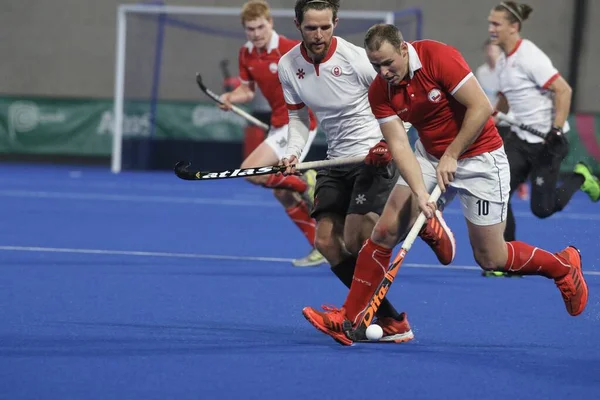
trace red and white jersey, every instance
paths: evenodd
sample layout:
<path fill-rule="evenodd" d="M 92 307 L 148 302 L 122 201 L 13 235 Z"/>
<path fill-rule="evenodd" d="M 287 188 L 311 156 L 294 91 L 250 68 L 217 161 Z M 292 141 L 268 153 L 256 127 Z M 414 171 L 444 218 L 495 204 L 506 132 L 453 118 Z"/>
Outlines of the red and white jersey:
<path fill-rule="evenodd" d="M 376 74 L 368 59 L 365 50 L 339 37 L 334 36 L 326 56 L 319 65 L 313 63 L 302 44 L 295 47 L 282 57 L 279 64 L 279 75 L 283 88 L 286 103 L 290 109 L 299 109 L 307 105 L 315 114 L 321 129 L 325 132 L 328 145 L 328 158 L 334 158 L 366 155 L 371 147 L 375 145 L 382 137 L 381 131 L 369 105 L 368 96 L 368 88 Z"/>
<path fill-rule="evenodd" d="M 554 117 L 554 108 L 552 92 L 548 88 L 560 75 L 546 54 L 530 41 L 525 39 L 520 39 L 515 48 L 510 54 L 501 54 L 496 63 L 496 69 L 498 70 L 499 90 L 507 99 L 510 109 L 516 119 L 523 123 L 543 132 L 547 132 L 551 129 Z M 538 143 L 544 140 L 528 132 L 522 130 L 517 127 L 510 128 L 522 139 L 532 143 Z M 569 130 L 568 122 L 563 128 L 565 132 Z"/>
<path fill-rule="evenodd" d="M 268 102 L 272 112 L 271 119 L 271 125 L 277 128 L 288 124 L 289 120 L 288 112 L 285 103 L 282 89 L 278 76 L 278 64 L 282 56 L 299 43 L 299 41 L 289 39 L 279 35 L 274 30 L 271 39 L 267 46 L 266 52 L 260 51 L 253 46 L 251 42 L 247 42 L 239 51 L 239 74 L 242 82 L 248 84 L 253 82 L 257 84 L 261 92 Z M 311 112 L 311 130 L 316 129 L 316 121 Z"/>
<path fill-rule="evenodd" d="M 408 43 L 409 65 L 409 76 L 398 85 L 390 85 L 379 74 L 370 87 L 369 98 L 373 112 L 381 124 L 398 117 L 404 121 L 410 122 L 417 130 L 425 151 L 439 159 L 458 134 L 461 128 L 467 108 L 452 96 L 474 75 L 462 56 L 455 48 L 439 42 L 427 40 Z M 489 118 L 479 136 L 459 158 L 465 158 L 499 149 L 503 144 L 492 118 Z"/>

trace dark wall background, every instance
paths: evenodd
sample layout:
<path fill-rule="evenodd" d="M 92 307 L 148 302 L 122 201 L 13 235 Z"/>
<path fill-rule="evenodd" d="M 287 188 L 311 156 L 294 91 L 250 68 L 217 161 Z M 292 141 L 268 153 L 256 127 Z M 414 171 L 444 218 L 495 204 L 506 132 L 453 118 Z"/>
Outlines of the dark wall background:
<path fill-rule="evenodd" d="M 113 96 L 117 0 L 5 0 L 0 6 L 0 51 L 2 55 L 0 89 L 1 94 L 105 98 Z M 342 7 L 346 10 L 398 10 L 410 7 L 421 7 L 424 17 L 424 37 L 443 41 L 459 48 L 474 69 L 481 62 L 481 45 L 487 34 L 486 14 L 497 1 L 477 0 L 402 0 L 394 1 L 374 0 L 367 2 L 359 0 L 345 0 Z M 160 96 L 173 99 L 186 99 L 197 98 L 197 91 L 189 81 L 196 71 L 210 71 L 216 75 L 220 58 L 235 56 L 240 40 L 236 38 L 220 40 L 210 37 L 204 41 L 202 35 L 168 29 L 165 38 L 165 47 Z M 574 2 L 569 0 L 528 0 L 534 11 L 525 25 L 523 34 L 532 40 L 547 53 L 564 76 L 568 76 Z M 577 97 L 577 111 L 600 112 L 600 77 L 596 71 L 600 61 L 600 53 L 595 42 L 600 36 L 600 1 L 592 0 L 586 13 L 588 20 L 583 38 Z M 129 91 L 145 97 L 151 75 L 153 48 L 156 38 L 156 23 L 131 22 L 131 29 L 128 70 Z M 239 6 L 244 2 L 233 0 L 206 1 L 170 0 L 167 5 L 224 6 Z M 237 18 L 230 18 L 224 23 L 231 32 L 241 33 Z M 292 1 L 271 0 L 273 8 L 291 8 Z M 286 19 L 277 22 L 279 30 L 291 29 L 291 22 Z"/>

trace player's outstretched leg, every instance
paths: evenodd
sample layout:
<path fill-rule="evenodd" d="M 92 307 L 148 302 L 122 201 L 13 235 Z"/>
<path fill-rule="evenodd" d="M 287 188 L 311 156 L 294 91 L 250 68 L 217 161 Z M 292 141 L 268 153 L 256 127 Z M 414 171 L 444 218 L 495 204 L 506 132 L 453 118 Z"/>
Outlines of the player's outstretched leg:
<path fill-rule="evenodd" d="M 498 270 L 519 275 L 538 275 L 554 280 L 564 301 L 566 308 L 570 315 L 575 316 L 581 314 L 587 305 L 588 297 L 588 288 L 582 272 L 582 266 L 580 253 L 575 247 L 570 246 L 559 252 L 553 253 L 520 241 L 505 242 L 503 238 L 504 223 L 499 223 L 492 225 L 476 225 L 467 219 L 467 224 L 475 259 L 484 270 Z M 500 203 L 496 206 L 501 207 Z"/>
<path fill-rule="evenodd" d="M 581 256 L 579 250 L 573 246 L 569 246 L 561 251 L 554 254 L 522 242 L 507 242 L 508 258 L 504 270 L 508 272 L 523 275 L 539 275 L 553 279 L 561 294 L 568 313 L 573 316 L 577 316 L 583 312 L 587 304 L 588 298 L 588 287 L 583 274 Z"/>

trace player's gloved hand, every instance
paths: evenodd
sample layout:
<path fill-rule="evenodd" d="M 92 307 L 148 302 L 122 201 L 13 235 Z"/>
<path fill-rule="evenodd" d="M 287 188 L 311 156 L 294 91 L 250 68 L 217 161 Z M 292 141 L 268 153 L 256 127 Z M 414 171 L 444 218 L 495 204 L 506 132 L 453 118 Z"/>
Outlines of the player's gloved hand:
<path fill-rule="evenodd" d="M 563 132 L 561 128 L 557 127 L 552 127 L 550 131 L 546 134 L 545 142 L 549 152 L 555 156 L 561 157 L 565 157 L 568 153 L 569 145 L 567 137 Z"/>
<path fill-rule="evenodd" d="M 387 143 L 383 140 L 382 140 L 370 149 L 368 154 L 365 159 L 365 164 L 374 166 L 379 167 L 387 166 L 392 160 L 392 156 L 389 151 Z"/>
<path fill-rule="evenodd" d="M 218 104 L 219 108 L 225 111 L 227 111 L 231 110 L 232 106 L 230 99 L 231 92 L 226 92 L 228 93 L 225 93 L 220 96 L 220 100 L 222 101 L 222 104 Z"/>

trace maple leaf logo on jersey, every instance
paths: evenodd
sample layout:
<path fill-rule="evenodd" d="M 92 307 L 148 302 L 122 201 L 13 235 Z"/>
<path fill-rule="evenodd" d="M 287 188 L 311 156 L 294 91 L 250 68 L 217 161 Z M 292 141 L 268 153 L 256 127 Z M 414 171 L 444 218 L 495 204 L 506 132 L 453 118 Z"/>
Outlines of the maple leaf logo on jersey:
<path fill-rule="evenodd" d="M 301 67 L 300 70 L 299 68 L 296 74 L 298 78 L 299 79 L 303 79 L 305 75 L 305 73 Z"/>

